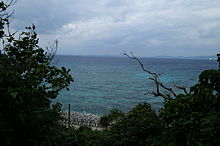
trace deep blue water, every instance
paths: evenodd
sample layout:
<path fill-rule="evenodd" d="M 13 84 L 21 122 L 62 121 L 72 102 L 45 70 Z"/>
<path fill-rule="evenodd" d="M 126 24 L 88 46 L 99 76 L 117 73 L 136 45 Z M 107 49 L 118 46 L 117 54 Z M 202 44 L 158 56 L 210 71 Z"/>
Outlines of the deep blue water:
<path fill-rule="evenodd" d="M 63 108 L 67 109 L 67 104 L 71 104 L 71 110 L 81 112 L 85 111 L 96 114 L 106 114 L 109 110 L 117 108 L 125 112 L 127 112 L 140 102 L 148 102 L 157 110 L 161 108 L 163 104 L 163 100 L 159 97 L 155 97 L 152 95 L 143 95 L 147 91 L 154 91 L 155 87 L 154 83 L 148 79 L 149 75 L 142 71 L 138 63 L 126 57 L 106 57 L 72 56 L 56 56 L 54 63 L 56 65 L 65 67 L 71 69 L 71 74 L 73 75 L 74 81 L 70 86 L 70 91 L 63 90 L 60 94 L 57 100 L 63 104 Z M 179 85 L 183 85 L 189 87 L 193 85 L 198 81 L 198 77 L 201 71 L 208 69 L 217 69 L 217 62 L 212 60 L 203 60 L 181 59 L 169 59 L 147 58 L 139 58 L 148 70 L 159 73 L 164 73 L 161 77 L 161 81 L 168 86 L 174 81 Z"/>

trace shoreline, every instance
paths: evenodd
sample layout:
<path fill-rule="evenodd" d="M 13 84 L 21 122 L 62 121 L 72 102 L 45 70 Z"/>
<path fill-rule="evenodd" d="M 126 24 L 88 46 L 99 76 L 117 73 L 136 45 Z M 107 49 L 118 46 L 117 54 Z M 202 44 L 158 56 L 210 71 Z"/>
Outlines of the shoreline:
<path fill-rule="evenodd" d="M 99 130 L 103 129 L 99 126 L 99 124 L 101 117 L 101 116 L 90 113 L 82 112 L 83 113 L 77 112 L 70 112 L 70 123 L 68 123 L 68 112 L 61 112 L 61 116 L 65 118 L 64 119 L 62 122 L 65 126 L 68 126 L 70 124 L 71 127 L 75 127 L 76 129 L 80 127 L 81 126 L 87 126 L 93 129 L 94 130 Z"/>

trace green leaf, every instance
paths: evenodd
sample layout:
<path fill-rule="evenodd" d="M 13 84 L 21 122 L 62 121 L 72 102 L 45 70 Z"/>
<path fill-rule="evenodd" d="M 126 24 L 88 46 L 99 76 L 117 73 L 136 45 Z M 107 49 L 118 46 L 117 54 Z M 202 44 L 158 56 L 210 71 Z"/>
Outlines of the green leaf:
<path fill-rule="evenodd" d="M 17 98 L 16 97 L 18 94 L 18 92 L 14 91 L 15 92 L 10 92 L 10 94 L 13 98 Z"/>

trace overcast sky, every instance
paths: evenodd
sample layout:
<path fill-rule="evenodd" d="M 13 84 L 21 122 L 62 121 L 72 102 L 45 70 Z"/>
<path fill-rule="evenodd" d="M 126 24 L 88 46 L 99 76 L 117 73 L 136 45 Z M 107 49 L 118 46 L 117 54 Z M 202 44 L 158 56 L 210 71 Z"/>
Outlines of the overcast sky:
<path fill-rule="evenodd" d="M 42 46 L 46 46 L 54 41 L 54 39 L 58 39 L 59 45 L 58 54 L 81 55 L 119 55 L 123 51 L 132 51 L 138 56 L 190 56 L 213 55 L 220 51 L 220 0 L 18 0 L 16 4 L 12 7 L 15 11 L 12 25 L 13 29 L 21 30 L 24 27 L 33 23 L 36 25 L 40 40 Z"/>

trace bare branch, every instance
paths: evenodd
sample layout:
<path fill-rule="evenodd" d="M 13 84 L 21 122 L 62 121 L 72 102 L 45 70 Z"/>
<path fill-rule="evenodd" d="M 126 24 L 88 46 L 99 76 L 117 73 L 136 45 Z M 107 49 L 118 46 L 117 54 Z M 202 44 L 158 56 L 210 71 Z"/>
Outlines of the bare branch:
<path fill-rule="evenodd" d="M 163 82 L 158 82 L 160 86 L 164 89 L 169 91 L 169 92 L 173 94 L 173 96 L 177 97 L 176 96 L 176 94 L 173 90 L 173 88 L 166 87 L 166 86 L 161 83 Z"/>
<path fill-rule="evenodd" d="M 171 89 L 164 86 L 163 85 L 158 79 L 159 78 L 149 78 L 149 79 L 154 81 L 156 85 L 156 92 L 152 92 L 152 94 L 156 97 L 160 96 L 161 97 L 165 99 L 165 101 L 172 99 L 171 98 L 169 94 L 164 94 L 160 92 L 160 87 L 164 88 L 164 89 L 169 91 L 170 93 L 172 90 L 172 88 L 170 92 L 170 90 Z M 174 92 L 174 97 L 176 95 Z"/>
<path fill-rule="evenodd" d="M 122 53 L 122 54 L 130 58 L 131 59 L 133 59 L 137 61 L 141 66 L 142 70 L 150 74 L 158 77 L 160 74 L 155 73 L 150 71 L 146 69 L 145 69 L 143 64 L 138 58 L 134 56 L 132 52 L 131 53 L 130 51 L 131 55 L 129 55 L 125 52 Z"/>
<path fill-rule="evenodd" d="M 178 89 L 182 90 L 185 94 L 189 94 L 186 87 L 178 85 L 173 81 L 173 85 Z"/>
<path fill-rule="evenodd" d="M 151 75 L 153 77 L 148 78 L 153 81 L 154 81 L 154 82 L 156 86 L 156 91 L 154 92 L 148 92 L 144 94 L 148 94 L 148 93 L 152 94 L 156 97 L 160 96 L 160 97 L 164 98 L 165 102 L 173 98 L 172 97 L 172 96 L 175 97 L 178 95 L 172 90 L 174 89 L 170 87 L 166 87 L 159 79 L 159 78 L 161 74 L 156 73 L 148 70 L 146 69 L 145 68 L 142 62 L 131 52 L 129 53 L 132 55 L 129 55 L 125 52 L 121 53 L 131 59 L 136 60 L 140 65 L 143 71 Z M 160 89 L 162 89 L 168 92 L 168 94 L 162 93 L 161 93 Z"/>
<path fill-rule="evenodd" d="M 48 61 L 48 63 L 49 65 L 54 58 L 56 54 L 58 47 L 58 40 L 55 40 L 53 44 L 48 47 L 50 48 L 46 47 L 48 55 L 50 59 L 50 61 Z"/>

